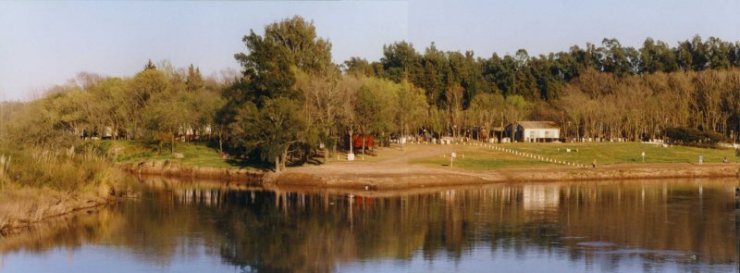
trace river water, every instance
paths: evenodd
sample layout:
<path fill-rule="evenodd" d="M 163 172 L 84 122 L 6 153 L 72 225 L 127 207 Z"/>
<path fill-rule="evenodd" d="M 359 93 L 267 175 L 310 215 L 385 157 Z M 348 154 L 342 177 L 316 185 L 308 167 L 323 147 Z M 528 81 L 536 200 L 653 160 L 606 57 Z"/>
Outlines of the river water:
<path fill-rule="evenodd" d="M 147 178 L 140 181 L 143 193 L 137 198 L 97 211 L 60 219 L 23 234 L 0 240 L 0 272 L 564 272 L 738 272 L 738 214 L 733 194 L 738 180 L 677 180 L 516 184 L 495 184 L 481 187 L 424 189 L 393 192 L 352 192 L 250 188 L 244 184 L 207 181 L 179 181 L 160 178 Z"/>

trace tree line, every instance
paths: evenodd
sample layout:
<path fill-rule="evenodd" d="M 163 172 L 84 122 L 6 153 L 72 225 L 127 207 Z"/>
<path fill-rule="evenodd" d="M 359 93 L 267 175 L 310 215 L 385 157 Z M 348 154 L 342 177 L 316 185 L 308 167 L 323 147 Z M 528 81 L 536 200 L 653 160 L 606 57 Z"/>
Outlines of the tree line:
<path fill-rule="evenodd" d="M 467 107 L 475 95 L 481 93 L 500 93 L 505 96 L 518 95 L 534 101 L 539 100 L 550 101 L 559 98 L 565 85 L 589 71 L 609 73 L 619 78 L 635 75 L 645 75 L 661 72 L 667 73 L 693 71 L 720 70 L 740 67 L 740 42 L 725 42 L 713 36 L 704 41 L 699 35 L 689 40 L 679 42 L 677 46 L 671 48 L 667 43 L 647 38 L 641 48 L 625 47 L 616 39 L 605 38 L 600 47 L 588 42 L 584 48 L 574 45 L 568 51 L 530 56 L 525 49 L 520 49 L 513 55 L 506 55 L 502 57 L 495 53 L 489 58 L 476 57 L 473 51 L 459 52 L 455 51 L 443 52 L 437 49 L 434 43 L 425 49 L 423 54 L 416 51 L 411 43 L 401 41 L 383 47 L 383 56 L 379 61 L 369 62 L 363 58 L 353 57 L 343 63 L 348 74 L 382 77 L 398 82 L 406 78 L 427 92 L 430 102 L 443 106 L 451 100 L 445 95 L 450 86 L 461 85 L 464 89 L 464 102 Z"/>
<path fill-rule="evenodd" d="M 740 43 L 726 42 L 714 37 L 704 40 L 697 36 L 671 47 L 664 42 L 646 39 L 641 48 L 622 47 L 617 39 L 604 39 L 601 46 L 571 47 L 569 51 L 531 57 L 524 49 L 507 56 L 476 57 L 473 52 L 440 51 L 432 43 L 421 55 L 409 42 L 398 42 L 384 46 L 382 59 L 371 62 L 354 56 L 342 64 L 332 63 L 331 42 L 318 36 L 312 23 L 297 16 L 267 25 L 262 33 L 251 31 L 242 39 L 248 51 L 234 54 L 243 71 L 218 78 L 203 77 L 195 66 L 177 70 L 167 63 L 156 65 L 150 62 L 132 78 L 102 77 L 92 74 L 80 74 L 72 84 L 52 88 L 45 98 L 26 103 L 5 103 L 6 130 L 3 136 L 15 143 L 67 147 L 81 136 L 104 136 L 147 141 L 158 144 L 160 151 L 166 144 L 174 153 L 176 141 L 189 135 L 209 140 L 225 154 L 242 158 L 256 158 L 274 164 L 276 172 L 284 169 L 288 163 L 304 163 L 344 148 L 354 134 L 371 135 L 385 142 L 392 136 L 422 134 L 429 137 L 478 135 L 522 119 L 559 121 L 567 139 L 592 138 L 638 140 L 663 137 L 668 128 L 682 127 L 721 134 L 728 140 L 737 138 L 740 123 Z"/>
<path fill-rule="evenodd" d="M 79 139 L 90 138 L 102 138 L 140 140 L 159 144 L 160 150 L 166 142 L 174 146 L 175 137 L 187 130 L 202 130 L 214 124 L 214 114 L 224 104 L 220 92 L 231 80 L 204 78 L 198 69 L 191 65 L 186 69 L 176 69 L 167 62 L 162 62 L 159 67 L 149 61 L 141 71 L 131 78 L 105 77 L 90 73 L 81 73 L 68 83 L 50 88 L 43 98 L 27 102 L 4 102 L 2 115 L 7 122 L 3 122 L 2 139 L 5 143 L 20 144 L 48 149 L 65 148 L 79 144 Z M 218 133 L 218 127 L 213 127 L 213 131 Z"/>

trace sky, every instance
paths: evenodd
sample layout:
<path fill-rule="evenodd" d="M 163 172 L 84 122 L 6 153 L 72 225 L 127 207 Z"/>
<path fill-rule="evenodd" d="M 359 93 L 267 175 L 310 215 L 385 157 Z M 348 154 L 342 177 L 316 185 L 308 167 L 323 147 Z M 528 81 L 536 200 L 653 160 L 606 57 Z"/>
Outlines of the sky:
<path fill-rule="evenodd" d="M 110 76 L 129 77 L 140 71 L 149 58 L 155 62 L 166 60 L 177 67 L 198 66 L 205 75 L 215 75 L 224 70 L 239 70 L 239 65 L 232 56 L 238 52 L 247 52 L 241 38 L 251 30 L 261 34 L 265 25 L 297 14 L 314 22 L 318 35 L 331 41 L 334 62 L 340 63 L 355 55 L 372 61 L 380 59 L 383 45 L 403 40 L 411 42 L 420 53 L 433 42 L 439 50 L 473 50 L 479 57 L 489 57 L 495 52 L 501 55 L 515 53 L 517 49 L 524 48 L 532 55 L 568 50 L 571 45 L 600 44 L 604 37 L 619 39 L 623 46 L 639 47 L 647 36 L 673 45 L 698 34 L 704 38 L 715 36 L 727 41 L 740 41 L 740 1 L 728 0 L 688 1 L 675 0 L 669 1 L 600 1 L 570 0 L 470 1 L 417 0 L 399 1 L 344 1 L 188 1 L 182 2 L 166 1 L 80 1 L 51 2 L 37 1 L 0 1 L 0 100 L 28 100 L 39 96 L 46 89 L 56 84 L 63 84 L 80 72 L 87 72 Z"/>

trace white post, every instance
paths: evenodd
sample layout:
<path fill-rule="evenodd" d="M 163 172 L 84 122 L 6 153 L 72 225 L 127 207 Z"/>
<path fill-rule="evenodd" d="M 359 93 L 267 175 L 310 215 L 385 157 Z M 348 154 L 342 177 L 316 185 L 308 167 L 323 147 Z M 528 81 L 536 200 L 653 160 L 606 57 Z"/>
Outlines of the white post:
<path fill-rule="evenodd" d="M 353 151 L 353 130 L 350 129 L 349 132 L 349 147 L 350 149 L 348 154 L 347 155 L 347 160 L 349 161 L 353 161 L 355 158 Z"/>

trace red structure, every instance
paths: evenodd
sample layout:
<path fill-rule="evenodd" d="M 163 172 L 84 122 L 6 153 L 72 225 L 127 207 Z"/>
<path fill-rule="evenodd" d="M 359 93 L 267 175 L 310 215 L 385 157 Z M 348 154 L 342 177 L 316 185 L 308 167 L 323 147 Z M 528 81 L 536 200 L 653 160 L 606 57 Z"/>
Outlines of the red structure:
<path fill-rule="evenodd" d="M 372 150 L 374 146 L 374 139 L 372 136 L 368 135 L 353 135 L 352 139 L 353 147 L 356 150 L 362 149 L 363 145 L 363 140 L 365 149 Z"/>

